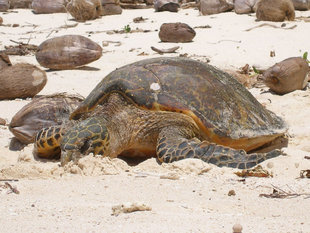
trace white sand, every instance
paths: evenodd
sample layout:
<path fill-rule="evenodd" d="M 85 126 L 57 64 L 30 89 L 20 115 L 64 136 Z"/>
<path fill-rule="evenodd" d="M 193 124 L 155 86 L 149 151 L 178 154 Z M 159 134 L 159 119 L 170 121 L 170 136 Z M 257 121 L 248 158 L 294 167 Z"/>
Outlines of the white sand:
<path fill-rule="evenodd" d="M 232 232 L 232 226 L 236 223 L 241 223 L 245 232 L 310 232 L 310 190 L 309 179 L 296 179 L 302 169 L 310 169 L 310 161 L 303 157 L 310 154 L 310 89 L 295 92 L 282 96 L 271 94 L 267 88 L 255 88 L 250 90 L 266 107 L 285 119 L 289 126 L 289 146 L 284 151 L 288 154 L 262 163 L 263 167 L 273 172 L 273 178 L 247 178 L 243 183 L 234 173 L 234 169 L 216 167 L 197 160 L 190 160 L 159 166 L 153 158 L 131 168 L 122 160 L 116 159 L 85 157 L 77 165 L 60 168 L 58 162 L 36 162 L 32 156 L 32 145 L 27 146 L 23 151 L 14 152 L 7 149 L 12 137 L 7 126 L 0 126 L 0 178 L 17 178 L 19 182 L 9 182 L 19 190 L 20 194 L 7 193 L 8 189 L 0 188 L 0 232 Z M 77 23 L 68 14 L 36 15 L 29 10 L 13 10 L 18 13 L 0 14 L 6 24 L 20 24 L 17 28 L 0 26 L 0 50 L 6 45 L 15 45 L 11 40 L 38 45 L 48 38 L 69 34 L 77 34 L 85 36 L 102 45 L 102 41 L 121 41 L 120 47 L 112 43 L 103 48 L 104 53 L 101 59 L 87 65 L 98 70 L 86 70 L 48 71 L 48 85 L 39 93 L 42 95 L 65 91 L 71 93 L 78 93 L 86 96 L 104 76 L 118 67 L 142 59 L 160 56 L 149 47 L 166 48 L 181 46 L 177 53 L 168 56 L 176 56 L 187 53 L 190 57 L 204 61 L 210 58 L 210 64 L 225 69 L 236 69 L 247 64 L 252 65 L 257 64 L 267 67 L 288 57 L 301 56 L 306 51 L 310 52 L 309 39 L 310 23 L 298 19 L 293 22 L 286 22 L 286 28 L 297 25 L 294 29 L 290 30 L 261 27 L 249 31 L 245 30 L 264 23 L 255 21 L 255 15 L 237 15 L 233 12 L 209 16 L 199 16 L 198 11 L 193 9 L 181 10 L 177 13 L 164 12 L 156 13 L 151 9 L 145 10 L 124 10 L 122 15 L 108 16 L 67 29 L 58 27 Z M 169 22 L 183 22 L 193 27 L 198 26 L 211 25 L 210 29 L 195 29 L 197 34 L 193 42 L 184 44 L 160 43 L 158 32 L 161 24 Z M 128 202 L 141 202 L 151 207 L 151 211 L 129 213 L 112 216 L 112 206 Z M 0 101 L 0 116 L 9 122 L 13 115 L 31 100 L 16 100 L 12 101 Z M 305 194 L 294 198 L 276 199 L 258 197 L 260 193 L 271 194 L 273 185 L 289 192 Z M 124 28 L 128 23 L 132 29 L 139 28 L 153 31 L 146 33 L 116 34 L 109 35 L 104 31 Z M 10 56 L 12 63 L 26 62 L 38 65 L 34 56 Z M 143 23 L 133 23 L 133 18 L 140 16 L 149 19 Z M 297 12 L 295 16 L 310 16 L 310 12 Z M 179 179 L 160 179 L 160 175 L 168 175 Z M 228 196 L 229 190 L 235 190 L 236 196 Z M 270 51 L 275 51 L 276 57 L 269 57 Z M 269 23 L 279 26 L 283 23 Z M 148 55 L 137 56 L 142 53 Z"/>

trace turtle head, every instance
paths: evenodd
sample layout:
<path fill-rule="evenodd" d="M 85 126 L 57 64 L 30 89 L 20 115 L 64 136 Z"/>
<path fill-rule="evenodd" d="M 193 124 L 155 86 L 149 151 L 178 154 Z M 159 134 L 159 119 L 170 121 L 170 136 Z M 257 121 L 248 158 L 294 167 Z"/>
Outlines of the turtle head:
<path fill-rule="evenodd" d="M 92 117 L 82 121 L 73 127 L 67 130 L 63 137 L 61 144 L 61 164 L 62 166 L 66 164 L 71 160 L 76 161 L 83 156 L 91 153 L 96 154 L 100 154 L 105 156 L 109 156 L 110 146 L 110 138 L 108 130 L 105 125 L 101 118 Z"/>

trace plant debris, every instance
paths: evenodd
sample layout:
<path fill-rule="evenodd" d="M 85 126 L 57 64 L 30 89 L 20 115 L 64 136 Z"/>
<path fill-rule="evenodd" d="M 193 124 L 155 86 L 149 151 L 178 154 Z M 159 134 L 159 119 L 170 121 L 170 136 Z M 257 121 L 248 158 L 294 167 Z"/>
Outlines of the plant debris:
<path fill-rule="evenodd" d="M 263 169 L 261 165 L 257 165 L 257 166 L 251 169 L 244 169 L 241 171 L 239 171 L 235 172 L 236 175 L 240 177 L 251 177 L 249 176 L 256 177 L 273 177 L 273 175 L 268 171 L 264 169 Z"/>
<path fill-rule="evenodd" d="M 175 53 L 176 50 L 180 48 L 179 46 L 171 47 L 173 48 L 163 49 L 159 49 L 155 47 L 151 46 L 151 49 L 156 52 L 160 54 L 169 53 Z"/>
<path fill-rule="evenodd" d="M 310 169 L 305 169 L 307 170 L 301 170 L 300 173 L 300 178 L 310 178 Z"/>
<path fill-rule="evenodd" d="M 138 211 L 151 211 L 152 209 L 151 207 L 146 205 L 142 203 L 133 203 L 130 202 L 126 203 L 118 205 L 112 207 L 112 214 L 113 216 L 117 216 L 121 213 L 130 213 Z"/>
<path fill-rule="evenodd" d="M 5 50 L 0 51 L 0 52 L 4 52 L 7 55 L 17 55 L 21 56 L 30 54 L 34 54 L 37 51 L 38 47 L 37 45 L 29 44 L 28 43 L 26 44 L 22 42 L 18 42 L 11 40 L 9 41 L 19 44 L 15 46 L 9 45 L 11 46 L 5 46 Z"/>
<path fill-rule="evenodd" d="M 282 189 L 273 185 L 272 184 L 273 190 L 271 194 L 260 194 L 259 197 L 274 198 L 284 199 L 285 198 L 292 198 L 304 195 L 308 196 L 305 198 L 310 198 L 310 193 L 304 193 L 300 194 L 292 191 L 285 191 Z"/>
<path fill-rule="evenodd" d="M 149 18 L 144 18 L 141 16 L 139 17 L 135 17 L 133 20 L 134 23 L 139 23 L 144 22 Z"/>
<path fill-rule="evenodd" d="M 20 193 L 19 190 L 16 190 L 18 189 L 7 182 L 5 182 L 3 186 L 3 184 L 0 184 L 0 188 L 6 189 L 10 189 L 11 190 L 7 193 L 12 193 L 19 194 Z"/>

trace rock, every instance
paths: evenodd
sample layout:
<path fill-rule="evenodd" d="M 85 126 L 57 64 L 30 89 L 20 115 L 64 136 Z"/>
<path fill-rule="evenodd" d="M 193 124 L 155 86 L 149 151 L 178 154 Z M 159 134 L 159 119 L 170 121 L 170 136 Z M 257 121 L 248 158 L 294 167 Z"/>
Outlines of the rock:
<path fill-rule="evenodd" d="M 235 13 L 240 14 L 246 14 L 255 12 L 255 6 L 258 0 L 235 0 L 234 7 L 234 9 Z"/>
<path fill-rule="evenodd" d="M 13 117 L 10 123 L 9 129 L 18 140 L 26 144 L 34 142 L 35 135 L 43 128 L 45 128 L 56 125 L 59 125 L 69 118 L 70 113 L 76 108 L 83 99 L 82 97 L 73 95 L 69 95 L 64 93 L 59 93 L 53 95 L 43 96 L 38 98 L 34 98 L 33 100 L 18 111 Z"/>
<path fill-rule="evenodd" d="M 12 65 L 8 56 L 5 52 L 0 52 L 0 70 L 7 67 Z"/>
<path fill-rule="evenodd" d="M 102 8 L 102 14 L 103 16 L 108 15 L 114 15 L 121 14 L 122 12 L 122 7 L 121 9 L 119 0 L 101 0 Z"/>
<path fill-rule="evenodd" d="M 4 12 L 8 10 L 10 8 L 10 4 L 9 0 L 0 0 L 0 12 Z M 2 24 L 2 23 L 0 20 L 0 24 Z"/>
<path fill-rule="evenodd" d="M 67 5 L 66 10 L 76 19 L 74 20 L 81 21 L 92 20 L 98 18 L 102 15 L 102 8 L 101 1 L 99 0 L 71 0 Z"/>
<path fill-rule="evenodd" d="M 295 15 L 294 6 L 291 0 L 259 0 L 257 4 L 256 16 L 258 20 L 267 21 L 281 22 L 287 19 L 291 21 L 295 19 Z"/>
<path fill-rule="evenodd" d="M 201 0 L 199 10 L 202 15 L 206 15 L 222 13 L 222 12 L 231 11 L 234 7 L 234 5 L 229 2 L 225 0 Z"/>
<path fill-rule="evenodd" d="M 305 10 L 305 11 L 310 9 L 310 0 L 292 0 L 295 10 L 301 10 L 301 11 Z"/>
<path fill-rule="evenodd" d="M 33 12 L 37 14 L 41 14 L 58 13 L 63 13 L 67 12 L 67 11 L 65 7 L 67 2 L 65 1 L 67 0 L 33 0 L 32 5 Z"/>
<path fill-rule="evenodd" d="M 31 9 L 32 4 L 32 0 L 10 0 L 10 8 L 12 9 L 23 8 L 27 9 Z"/>
<path fill-rule="evenodd" d="M 36 58 L 40 65 L 47 68 L 60 70 L 63 69 L 73 69 L 85 65 L 98 59 L 102 56 L 102 48 L 98 44 L 87 38 L 79 35 L 66 35 L 49 39 L 40 44 L 36 53 Z"/>
<path fill-rule="evenodd" d="M 8 99 L 23 98 L 32 97 L 42 90 L 45 85 L 47 81 L 46 72 L 33 65 L 24 63 L 21 63 L 2 69 L 0 73 L 0 99 Z"/>
<path fill-rule="evenodd" d="M 154 4 L 155 12 L 168 11 L 173 12 L 177 12 L 179 7 L 180 7 L 178 0 L 154 0 Z"/>
<path fill-rule="evenodd" d="M 159 37 L 162 42 L 173 42 L 177 43 L 182 42 L 180 43 L 187 42 L 191 42 L 194 37 L 195 37 L 196 33 L 190 26 L 184 23 L 178 23 L 165 23 L 161 25 L 159 33 Z"/>
<path fill-rule="evenodd" d="M 0 25 L 3 23 L 3 19 L 4 18 L 0 17 Z"/>
<path fill-rule="evenodd" d="M 307 84 L 308 79 L 307 74 L 309 70 L 308 64 L 306 60 L 300 57 L 293 57 L 284 60 L 276 64 L 265 71 L 262 78 L 265 84 L 273 91 L 278 94 L 285 94 L 297 90 L 304 89 Z"/>
<path fill-rule="evenodd" d="M 235 223 L 233 227 L 232 230 L 233 228 L 233 233 L 241 233 L 243 228 L 242 229 L 242 225 L 238 223 L 236 225 Z"/>

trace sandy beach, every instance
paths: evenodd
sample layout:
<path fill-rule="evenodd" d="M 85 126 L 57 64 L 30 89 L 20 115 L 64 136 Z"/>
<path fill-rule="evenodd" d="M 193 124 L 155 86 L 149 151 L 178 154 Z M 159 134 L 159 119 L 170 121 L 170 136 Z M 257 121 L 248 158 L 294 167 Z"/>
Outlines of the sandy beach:
<path fill-rule="evenodd" d="M 310 169 L 310 160 L 304 157 L 310 155 L 310 89 L 300 90 L 281 96 L 270 92 L 266 86 L 261 86 L 248 89 L 265 107 L 283 118 L 289 126 L 287 134 L 289 141 L 288 147 L 283 149 L 285 155 L 265 161 L 261 165 L 274 175 L 268 178 L 251 177 L 243 179 L 235 174 L 237 169 L 221 168 L 193 159 L 159 165 L 153 157 L 135 166 L 131 166 L 121 159 L 115 159 L 87 156 L 74 165 L 63 167 L 56 161 L 35 161 L 32 154 L 33 144 L 30 144 L 20 151 L 13 151 L 8 148 L 13 136 L 7 126 L 0 126 L 0 179 L 16 179 L 9 182 L 20 194 L 10 193 L 10 189 L 3 188 L 5 181 L 0 181 L 0 232 L 213 232 L 232 232 L 233 224 L 240 223 L 244 232 L 304 232 L 310 232 L 310 179 L 299 178 L 302 170 Z M 296 21 L 278 22 L 267 22 L 277 28 L 268 26 L 256 27 L 266 22 L 256 22 L 255 14 L 238 15 L 232 12 L 200 17 L 197 9 L 181 9 L 178 13 L 166 12 L 154 12 L 155 9 L 123 10 L 122 15 L 104 16 L 98 19 L 81 23 L 75 22 L 70 14 L 62 13 L 44 15 L 34 14 L 30 9 L 14 9 L 14 12 L 0 12 L 4 25 L 18 24 L 18 27 L 0 26 L 0 50 L 9 45 L 17 45 L 13 41 L 38 45 L 47 39 L 62 35 L 77 34 L 87 37 L 102 46 L 103 54 L 100 59 L 80 69 L 51 71 L 39 66 L 34 55 L 18 56 L 9 56 L 12 63 L 28 62 L 46 70 L 48 82 L 39 95 L 45 95 L 61 92 L 86 96 L 104 76 L 119 67 L 143 59 L 162 56 L 185 56 L 205 62 L 224 70 L 238 70 L 246 64 L 268 67 L 287 58 L 301 56 L 310 49 L 309 37 L 310 22 L 306 20 L 310 15 L 310 11 L 296 11 Z M 171 22 L 183 22 L 195 29 L 196 35 L 191 43 L 161 43 L 158 34 L 160 25 Z M 0 117 L 9 123 L 14 115 L 32 99 L 0 101 Z M 146 204 L 151 210 L 113 215 L 112 206 L 128 203 Z M 271 194 L 275 188 L 292 195 L 281 198 L 260 197 L 260 194 Z M 176 53 L 160 55 L 152 50 L 151 46 L 162 49 L 180 46 Z M 143 29 L 132 33 L 116 33 L 112 30 L 122 30 L 127 24 L 132 29 Z M 147 19 L 143 22 L 134 24 L 133 19 L 141 16 Z M 228 195 L 231 190 L 235 191 L 235 195 Z M 275 51 L 275 57 L 270 56 L 271 51 Z"/>

